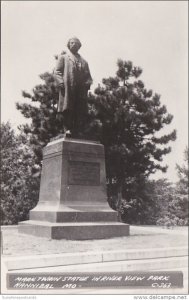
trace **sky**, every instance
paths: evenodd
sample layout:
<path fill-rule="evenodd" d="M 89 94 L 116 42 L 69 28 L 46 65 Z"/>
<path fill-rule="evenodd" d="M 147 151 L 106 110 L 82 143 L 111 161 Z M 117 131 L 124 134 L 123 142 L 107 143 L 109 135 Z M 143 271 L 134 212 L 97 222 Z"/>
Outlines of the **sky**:
<path fill-rule="evenodd" d="M 52 71 L 55 65 L 54 55 L 59 54 L 66 49 L 67 42 L 70 37 L 76 36 L 81 40 L 82 46 L 79 53 L 88 61 L 93 81 L 92 90 L 106 77 L 115 75 L 117 59 L 131 60 L 135 66 L 139 66 L 144 70 L 141 79 L 147 88 L 161 95 L 161 104 L 166 105 L 168 112 L 174 116 L 172 123 L 162 130 L 162 134 L 171 132 L 173 128 L 177 130 L 177 141 L 169 143 L 173 151 L 165 157 L 163 162 L 169 166 L 167 173 L 157 172 L 152 178 L 157 179 L 165 177 L 174 182 L 178 179 L 175 165 L 183 163 L 183 153 L 188 143 L 188 28 L 188 1 L 1 1 L 1 8 L 2 12 L 1 29 L 1 122 L 10 121 L 14 129 L 27 121 L 16 108 L 15 103 L 27 101 L 21 95 L 23 90 L 31 92 L 35 85 L 41 82 L 39 75 L 47 71 Z"/>

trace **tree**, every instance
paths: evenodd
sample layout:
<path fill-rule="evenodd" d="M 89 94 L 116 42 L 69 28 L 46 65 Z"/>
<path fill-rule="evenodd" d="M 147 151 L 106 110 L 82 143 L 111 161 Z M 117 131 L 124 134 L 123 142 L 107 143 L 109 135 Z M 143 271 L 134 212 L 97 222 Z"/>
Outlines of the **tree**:
<path fill-rule="evenodd" d="M 188 214 L 189 202 L 188 195 L 189 181 L 188 183 L 189 173 L 188 165 L 189 159 L 189 151 L 187 147 L 184 152 L 184 163 L 182 166 L 176 165 L 177 172 L 178 174 L 179 180 L 176 185 L 175 201 L 174 201 L 172 209 L 178 219 L 178 224 L 176 225 L 188 225 Z"/>
<path fill-rule="evenodd" d="M 188 225 L 188 171 L 188 155 L 189 157 L 188 149 L 185 149 L 184 154 L 184 158 L 185 164 L 181 165 L 183 166 L 176 165 L 176 170 L 177 168 L 179 180 L 174 188 L 168 190 L 169 196 L 168 202 L 167 200 L 166 202 L 166 208 L 160 216 L 156 223 L 159 225 L 173 226 L 177 225 L 181 226 L 184 225 Z M 164 194 L 162 193 L 161 197 L 164 198 Z"/>
<path fill-rule="evenodd" d="M 178 185 L 177 186 L 179 191 L 183 194 L 188 194 L 188 186 L 189 170 L 188 166 L 189 162 L 189 150 L 187 147 L 184 151 L 184 164 L 181 166 L 180 167 L 177 163 L 176 167 L 179 179 Z"/>
<path fill-rule="evenodd" d="M 188 182 L 189 174 L 189 167 L 188 169 L 189 161 L 189 150 L 187 147 L 184 152 L 184 158 L 185 164 L 182 166 L 177 165 L 177 169 L 179 178 L 179 182 L 177 184 L 177 192 L 179 199 L 179 210 L 177 210 L 177 214 L 181 220 L 182 220 L 184 225 L 188 225 L 188 217 L 189 201 L 188 197 L 189 181 Z"/>
<path fill-rule="evenodd" d="M 153 220 L 152 224 L 163 225 L 170 225 L 170 219 L 168 216 L 170 203 L 173 201 L 175 193 L 174 185 L 165 178 L 161 178 L 163 179 L 155 180 L 150 180 L 147 182 L 147 186 L 148 192 L 149 190 L 148 196 L 152 201 L 151 200 L 152 205 L 148 208 L 149 215 L 150 217 L 150 221 Z M 165 217 L 166 216 L 165 224 L 159 224 L 159 220 L 160 220 Z M 167 222 L 167 219 L 169 219 L 169 222 Z"/>
<path fill-rule="evenodd" d="M 118 69 L 115 77 L 111 77 L 102 80 L 102 84 L 97 87 L 94 94 L 89 94 L 89 111 L 85 129 L 79 136 L 84 138 L 98 140 L 105 146 L 105 153 L 107 177 L 109 193 L 109 202 L 112 207 L 118 210 L 125 206 L 136 207 L 137 211 L 141 211 L 144 204 L 144 199 L 140 199 L 140 193 L 143 183 L 149 175 L 159 170 L 166 172 L 167 167 L 161 164 L 164 155 L 170 153 L 171 149 L 167 144 L 176 139 L 176 131 L 174 130 L 169 134 L 158 137 L 156 134 L 166 125 L 171 123 L 173 116 L 168 113 L 166 107 L 160 103 L 160 96 L 152 91 L 146 89 L 143 82 L 137 78 L 143 73 L 141 68 L 133 66 L 133 63 L 129 61 L 118 60 Z M 56 119 L 56 104 L 58 100 L 58 90 L 52 74 L 46 73 L 39 77 L 44 81 L 44 84 L 38 85 L 33 89 L 33 95 L 23 92 L 23 96 L 32 102 L 30 104 L 26 103 L 22 104 L 17 103 L 17 107 L 26 118 L 30 118 L 32 121 L 31 125 L 25 125 L 22 130 L 30 136 L 30 142 L 36 156 L 36 163 L 39 164 L 42 158 L 41 149 L 49 142 L 50 138 L 56 135 L 60 132 L 60 125 Z M 118 199 L 111 195 L 118 194 Z"/>
<path fill-rule="evenodd" d="M 27 144 L 27 140 L 26 136 L 22 133 L 17 136 L 14 131 L 11 127 L 10 123 L 2 123 L 1 130 L 1 160 L 2 164 L 0 176 L 1 176 L 1 220 L 2 224 L 6 225 L 15 224 L 19 221 L 27 219 L 30 208 L 31 209 L 36 205 L 38 198 L 39 181 L 38 178 L 32 177 L 32 167 L 34 163 L 34 158 L 32 152 Z"/>
<path fill-rule="evenodd" d="M 51 138 L 55 136 L 61 132 L 61 125 L 56 118 L 57 107 L 58 95 L 58 88 L 56 83 L 52 74 L 47 72 L 39 76 L 44 82 L 44 84 L 40 84 L 36 86 L 33 90 L 33 96 L 27 92 L 23 91 L 22 93 L 23 97 L 30 101 L 32 103 L 23 103 L 21 104 L 17 102 L 16 105 L 17 109 L 21 111 L 25 118 L 32 120 L 31 125 L 27 124 L 18 127 L 28 136 L 30 144 L 35 155 L 35 163 L 40 166 L 42 158 L 42 148 L 49 142 Z"/>

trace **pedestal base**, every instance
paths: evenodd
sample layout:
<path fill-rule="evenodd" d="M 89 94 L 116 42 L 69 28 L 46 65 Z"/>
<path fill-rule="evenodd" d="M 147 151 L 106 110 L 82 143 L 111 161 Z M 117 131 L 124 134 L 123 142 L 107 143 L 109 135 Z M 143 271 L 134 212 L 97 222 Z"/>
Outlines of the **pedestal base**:
<path fill-rule="evenodd" d="M 126 236 L 130 235 L 129 234 L 129 225 L 117 222 L 87 222 L 77 223 L 73 222 L 65 223 L 54 223 L 46 222 L 34 221 L 28 220 L 30 221 L 21 222 L 19 228 L 19 232 L 33 235 L 41 237 L 45 237 L 51 239 L 58 239 L 80 240 L 103 239 L 115 237 Z"/>
<path fill-rule="evenodd" d="M 39 201 L 36 207 L 30 211 L 30 220 L 19 223 L 19 232 L 55 239 L 67 239 L 76 240 L 99 239 L 124 236 L 129 235 L 129 225 L 124 224 L 117 222 L 117 213 L 110 208 L 107 201 L 106 186 L 106 176 L 105 167 L 104 146 L 97 142 L 77 140 L 65 138 L 62 138 L 51 142 L 43 149 L 43 159 L 41 179 Z"/>

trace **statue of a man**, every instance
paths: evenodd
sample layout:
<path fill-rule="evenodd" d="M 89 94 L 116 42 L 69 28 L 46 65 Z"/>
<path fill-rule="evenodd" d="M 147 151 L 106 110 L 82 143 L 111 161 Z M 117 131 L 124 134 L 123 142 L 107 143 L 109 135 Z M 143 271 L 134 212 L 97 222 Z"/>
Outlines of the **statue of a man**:
<path fill-rule="evenodd" d="M 73 135 L 77 136 L 77 131 L 84 116 L 87 112 L 87 94 L 91 84 L 92 84 L 92 80 L 89 68 L 88 63 L 77 53 L 81 46 L 81 42 L 78 38 L 74 37 L 74 38 L 69 39 L 67 46 L 70 51 L 59 56 L 54 72 L 55 79 L 58 83 L 60 89 L 59 94 L 58 111 L 57 118 L 62 122 L 65 135 L 69 137 Z"/>

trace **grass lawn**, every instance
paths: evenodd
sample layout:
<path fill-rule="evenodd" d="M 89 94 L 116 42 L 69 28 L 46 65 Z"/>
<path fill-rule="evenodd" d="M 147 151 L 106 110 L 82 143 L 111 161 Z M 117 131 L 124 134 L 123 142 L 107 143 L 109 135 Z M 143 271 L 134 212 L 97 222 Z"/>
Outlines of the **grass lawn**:
<path fill-rule="evenodd" d="M 8 256 L 38 255 L 49 254 L 55 254 L 79 252 L 85 252 L 117 250 L 140 249 L 158 248 L 167 247 L 186 247 L 188 244 L 187 228 L 183 229 L 182 232 L 178 230 L 172 234 L 174 230 L 151 230 L 149 225 L 146 231 L 145 228 L 141 226 L 142 227 L 131 226 L 131 232 L 130 236 L 98 240 L 88 240 L 84 241 L 68 240 L 50 240 L 50 239 L 32 236 L 18 233 L 17 228 L 12 228 L 3 230 L 3 255 Z"/>

